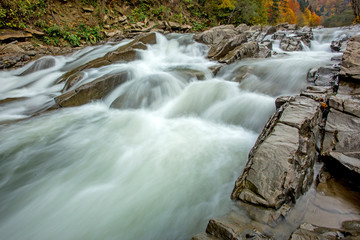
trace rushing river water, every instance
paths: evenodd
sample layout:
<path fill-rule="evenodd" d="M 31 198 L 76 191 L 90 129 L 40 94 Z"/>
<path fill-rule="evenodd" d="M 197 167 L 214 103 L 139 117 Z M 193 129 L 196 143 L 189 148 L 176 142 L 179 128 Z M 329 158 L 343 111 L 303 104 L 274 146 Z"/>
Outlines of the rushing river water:
<path fill-rule="evenodd" d="M 192 40 L 192 35 L 157 35 L 158 43 L 141 52 L 141 58 L 133 62 L 115 64 L 85 71 L 82 84 L 110 73 L 125 71 L 131 73 L 127 82 L 116 89 L 102 101 L 94 102 L 83 106 L 52 111 L 27 119 L 31 115 L 52 105 L 54 97 L 59 95 L 65 84 L 54 84 L 63 73 L 117 48 L 127 42 L 86 48 L 69 56 L 55 57 L 55 66 L 26 75 L 21 75 L 31 64 L 21 69 L 0 72 L 0 100 L 12 98 L 18 99 L 0 105 L 0 167 L 0 239 L 12 240 L 29 239 L 39 240 L 58 239 L 119 239 L 123 240 L 142 239 L 188 239 L 193 235 L 204 230 L 209 218 L 225 214 L 232 206 L 230 195 L 235 179 L 240 175 L 247 160 L 247 155 L 267 119 L 275 111 L 274 102 L 278 95 L 298 94 L 306 84 L 306 75 L 309 69 L 327 64 L 335 54 L 330 51 L 330 41 L 347 30 L 332 29 L 314 30 L 315 39 L 310 50 L 285 54 L 274 43 L 274 49 L 281 54 L 268 59 L 245 60 L 223 67 L 215 78 L 209 68 L 218 65 L 206 59 L 207 47 Z M 204 75 L 204 80 L 186 77 L 185 71 L 196 71 Z M 125 104 L 122 109 L 109 108 L 119 95 Z M 239 74 L 244 80 L 238 82 Z"/>

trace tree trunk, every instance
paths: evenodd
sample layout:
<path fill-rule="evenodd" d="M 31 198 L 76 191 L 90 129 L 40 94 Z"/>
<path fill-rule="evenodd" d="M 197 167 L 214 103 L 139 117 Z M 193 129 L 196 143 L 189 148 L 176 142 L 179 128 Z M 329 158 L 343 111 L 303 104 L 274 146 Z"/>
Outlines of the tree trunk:
<path fill-rule="evenodd" d="M 351 0 L 351 4 L 355 18 L 355 19 L 359 17 L 360 13 L 360 0 Z"/>

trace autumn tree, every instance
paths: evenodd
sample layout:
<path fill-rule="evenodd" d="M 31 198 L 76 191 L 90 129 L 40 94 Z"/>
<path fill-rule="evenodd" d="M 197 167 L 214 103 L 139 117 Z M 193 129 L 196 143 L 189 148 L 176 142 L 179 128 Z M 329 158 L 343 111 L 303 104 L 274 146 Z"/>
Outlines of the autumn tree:
<path fill-rule="evenodd" d="M 268 0 L 268 22 L 273 25 L 276 25 L 278 22 L 280 14 L 280 11 L 279 0 Z"/>

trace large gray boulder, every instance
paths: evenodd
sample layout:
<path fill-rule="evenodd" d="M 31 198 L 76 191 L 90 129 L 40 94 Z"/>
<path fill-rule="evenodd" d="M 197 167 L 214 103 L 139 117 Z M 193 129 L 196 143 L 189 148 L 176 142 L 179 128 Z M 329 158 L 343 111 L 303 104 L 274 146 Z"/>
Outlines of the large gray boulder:
<path fill-rule="evenodd" d="M 201 33 L 195 35 L 194 38 L 197 41 L 206 44 L 218 44 L 223 41 L 229 39 L 233 37 L 239 33 L 235 29 L 234 25 L 222 25 L 220 26 L 214 27 L 208 30 Z"/>
<path fill-rule="evenodd" d="M 212 45 L 209 51 L 208 56 L 209 58 L 214 60 L 218 60 L 226 56 L 229 52 L 233 50 L 237 47 L 246 42 L 247 42 L 247 38 L 245 34 L 240 34 L 231 38 L 227 41 L 223 41 L 218 44 L 216 44 Z"/>
<path fill-rule="evenodd" d="M 221 57 L 218 61 L 221 63 L 231 64 L 232 63 L 238 60 L 249 58 L 256 57 L 259 52 L 260 49 L 258 43 L 256 42 L 247 42 L 243 44 L 242 44 L 231 51 L 222 58 Z"/>
<path fill-rule="evenodd" d="M 322 112 L 319 103 L 307 97 L 297 96 L 279 108 L 267 124 L 250 153 L 248 162 L 242 175 L 236 182 L 232 194 L 232 199 L 238 200 L 257 205 L 278 209 L 286 203 L 294 202 L 302 194 L 306 192 L 313 179 L 313 166 L 317 156 L 316 146 L 319 136 L 319 125 L 322 119 Z"/>
<path fill-rule="evenodd" d="M 360 82 L 360 36 L 355 36 L 349 40 L 346 50 L 343 55 L 341 69 L 340 73 L 340 77 L 342 80 Z"/>
<path fill-rule="evenodd" d="M 338 85 L 339 81 L 339 72 L 340 68 L 338 65 L 334 64 L 335 65 L 329 65 L 317 68 L 312 69 L 308 72 L 307 77 L 307 81 L 312 83 L 316 86 L 331 86 L 333 87 Z"/>

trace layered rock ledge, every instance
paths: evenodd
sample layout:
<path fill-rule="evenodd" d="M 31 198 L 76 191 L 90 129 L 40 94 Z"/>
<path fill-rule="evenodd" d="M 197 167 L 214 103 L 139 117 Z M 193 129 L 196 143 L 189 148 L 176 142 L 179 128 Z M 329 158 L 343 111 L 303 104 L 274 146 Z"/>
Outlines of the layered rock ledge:
<path fill-rule="evenodd" d="M 281 97 L 276 100 L 277 111 L 269 120 L 249 154 L 248 161 L 243 173 L 236 181 L 231 197 L 235 202 L 235 209 L 226 215 L 209 221 L 206 232 L 194 236 L 192 240 L 221 239 L 347 239 L 358 239 L 360 235 L 359 221 L 344 221 L 341 228 L 318 226 L 304 222 L 292 233 L 276 234 L 273 229 L 277 228 L 298 204 L 304 204 L 300 197 L 307 192 L 314 180 L 319 187 L 334 178 L 332 172 L 342 172 L 341 181 L 348 181 L 357 189 L 360 177 L 360 107 L 359 56 L 360 36 L 349 39 L 345 53 L 343 54 L 341 68 L 338 63 L 309 71 L 308 76 L 309 87 L 299 95 L 294 97 L 288 96 Z M 314 177 L 316 170 L 313 165 L 320 166 L 325 164 L 318 176 Z M 359 197 L 358 189 L 352 194 L 355 198 Z"/>

